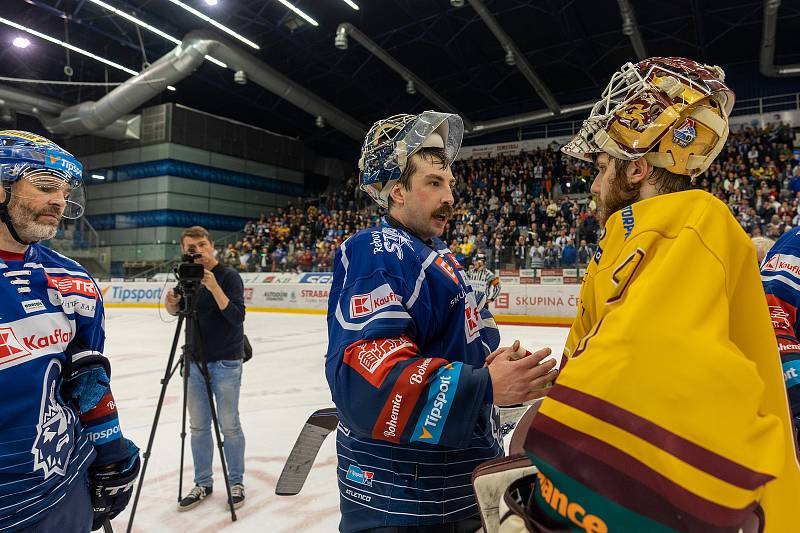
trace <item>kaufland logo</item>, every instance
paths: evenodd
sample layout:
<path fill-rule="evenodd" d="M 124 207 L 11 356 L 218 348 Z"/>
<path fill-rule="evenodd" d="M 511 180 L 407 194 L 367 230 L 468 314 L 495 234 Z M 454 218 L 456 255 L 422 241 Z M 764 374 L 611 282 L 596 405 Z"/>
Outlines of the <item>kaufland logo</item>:
<path fill-rule="evenodd" d="M 30 355 L 30 351 L 25 348 L 19 341 L 11 328 L 0 328 L 0 364 L 22 357 Z"/>
<path fill-rule="evenodd" d="M 366 294 L 355 295 L 351 297 L 350 306 L 350 314 L 351 318 L 358 318 L 369 315 L 391 305 L 401 302 L 401 298 L 393 292 L 387 283 Z"/>
<path fill-rule="evenodd" d="M 42 336 L 32 335 L 27 337 L 23 337 L 23 341 L 26 348 L 30 350 L 44 349 L 56 344 L 68 344 L 72 337 L 73 333 L 67 330 L 63 330 L 60 328 L 56 328 L 51 334 Z"/>
<path fill-rule="evenodd" d="M 800 276 L 800 258 L 790 255 L 776 254 L 766 262 L 762 270 L 766 272 L 771 271 L 779 271 L 784 270 L 790 272 L 796 276 Z"/>

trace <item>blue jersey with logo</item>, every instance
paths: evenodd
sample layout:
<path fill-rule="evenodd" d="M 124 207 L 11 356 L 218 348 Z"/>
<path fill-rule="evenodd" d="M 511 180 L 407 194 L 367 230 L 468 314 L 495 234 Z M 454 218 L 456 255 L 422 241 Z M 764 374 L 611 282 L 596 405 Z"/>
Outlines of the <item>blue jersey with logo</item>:
<path fill-rule="evenodd" d="M 328 312 L 329 349 L 326 358 L 326 375 L 341 422 L 337 432 L 338 476 L 342 517 L 339 530 L 349 532 L 388 525 L 421 525 L 453 522 L 478 514 L 471 486 L 471 473 L 478 464 L 503 454 L 496 413 L 491 402 L 491 385 L 488 369 L 483 368 L 486 356 L 500 344 L 496 325 L 487 309 L 479 309 L 476 297 L 456 259 L 438 238 L 427 243 L 384 220 L 382 225 L 360 231 L 342 244 L 336 255 Z"/>
<path fill-rule="evenodd" d="M 796 430 L 800 430 L 800 318 L 798 311 L 800 304 L 800 228 L 794 228 L 785 232 L 766 255 L 761 266 L 761 275 L 781 357 L 784 377 Z"/>
<path fill-rule="evenodd" d="M 62 400 L 59 388 L 63 379 L 89 367 L 101 367 L 108 373 L 108 362 L 103 355 L 104 335 L 104 314 L 99 292 L 93 279 L 79 264 L 41 245 L 32 244 L 21 259 L 0 259 L 0 378 L 4 400 L 0 415 L 0 531 L 12 531 L 40 521 L 53 506 L 63 499 L 74 483 L 83 482 L 84 474 L 98 453 L 112 461 L 127 457 L 110 392 L 89 411 L 79 417 L 76 409 Z"/>

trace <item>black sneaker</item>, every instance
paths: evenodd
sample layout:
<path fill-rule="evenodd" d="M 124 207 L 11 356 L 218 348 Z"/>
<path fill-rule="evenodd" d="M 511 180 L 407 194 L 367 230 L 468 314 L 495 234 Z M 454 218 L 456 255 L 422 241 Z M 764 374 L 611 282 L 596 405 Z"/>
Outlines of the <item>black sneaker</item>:
<path fill-rule="evenodd" d="M 182 512 L 187 511 L 197 506 L 206 498 L 212 494 L 212 487 L 204 487 L 199 485 L 195 485 L 188 495 L 181 500 L 178 504 L 177 511 Z"/>
<path fill-rule="evenodd" d="M 244 488 L 243 484 L 238 483 L 231 486 L 231 499 L 233 503 L 233 508 L 238 509 L 244 505 L 245 497 Z M 228 503 L 226 501 L 226 506 L 229 507 Z"/>

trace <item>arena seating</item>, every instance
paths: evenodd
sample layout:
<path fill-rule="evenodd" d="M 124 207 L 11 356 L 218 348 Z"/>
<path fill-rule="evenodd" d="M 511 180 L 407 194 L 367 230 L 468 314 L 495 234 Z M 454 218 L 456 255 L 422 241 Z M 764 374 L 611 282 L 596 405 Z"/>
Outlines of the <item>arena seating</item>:
<path fill-rule="evenodd" d="M 548 148 L 511 156 L 504 155 L 489 159 L 462 159 L 454 164 L 456 212 L 443 237 L 461 262 L 468 266 L 479 253 L 484 255 L 489 267 L 496 270 L 546 267 L 567 267 L 585 265 L 593 256 L 600 227 L 595 214 L 596 206 L 588 193 L 594 174 L 593 167 Z M 243 239 L 220 250 L 221 260 L 243 271 L 330 271 L 337 245 L 356 231 L 376 224 L 381 213 L 366 195 L 357 190 L 355 176 L 319 197 L 305 200 L 250 222 L 245 226 Z M 792 128 L 783 123 L 762 128 L 745 127 L 732 131 L 725 149 L 711 167 L 695 185 L 713 194 L 728 205 L 749 235 L 776 238 L 789 228 L 800 225 L 800 154 L 795 152 Z"/>

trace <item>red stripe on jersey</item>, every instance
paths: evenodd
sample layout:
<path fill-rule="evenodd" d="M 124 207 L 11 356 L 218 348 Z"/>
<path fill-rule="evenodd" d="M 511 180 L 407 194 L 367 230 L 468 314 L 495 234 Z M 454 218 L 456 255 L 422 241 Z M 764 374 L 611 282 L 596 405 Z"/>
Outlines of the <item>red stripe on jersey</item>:
<path fill-rule="evenodd" d="M 94 284 L 91 279 L 79 277 L 61 276 L 52 276 L 45 274 L 48 282 L 48 286 L 57 290 L 63 295 L 72 294 L 78 294 L 96 299 L 98 295 Z"/>
<path fill-rule="evenodd" d="M 111 391 L 108 391 L 98 403 L 90 410 L 80 416 L 80 421 L 85 422 L 95 420 L 116 413 L 116 404 Z"/>
<path fill-rule="evenodd" d="M 415 343 L 405 336 L 397 338 L 384 338 L 359 341 L 350 345 L 344 352 L 344 362 L 359 373 L 366 380 L 376 388 L 380 388 L 386 377 L 396 364 L 417 355 L 418 349 Z"/>
<path fill-rule="evenodd" d="M 776 335 L 783 335 L 795 337 L 794 325 L 796 322 L 797 310 L 795 306 L 779 298 L 773 294 L 768 293 L 766 296 L 772 322 Z"/>
<path fill-rule="evenodd" d="M 398 443 L 420 397 L 426 389 L 426 376 L 433 375 L 439 367 L 448 364 L 447 360 L 439 358 L 426 358 L 421 359 L 405 368 L 398 378 L 373 428 L 372 437 L 374 439 Z"/>

